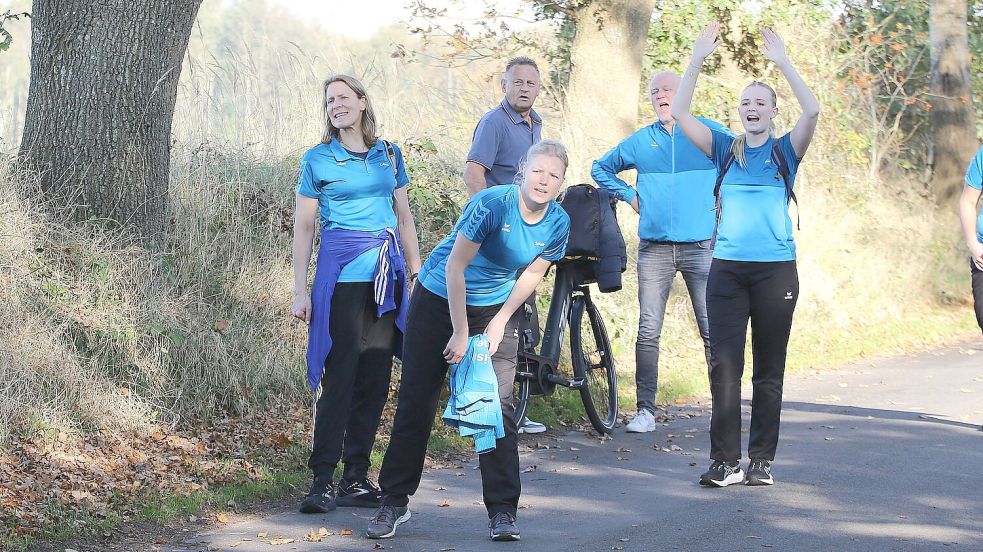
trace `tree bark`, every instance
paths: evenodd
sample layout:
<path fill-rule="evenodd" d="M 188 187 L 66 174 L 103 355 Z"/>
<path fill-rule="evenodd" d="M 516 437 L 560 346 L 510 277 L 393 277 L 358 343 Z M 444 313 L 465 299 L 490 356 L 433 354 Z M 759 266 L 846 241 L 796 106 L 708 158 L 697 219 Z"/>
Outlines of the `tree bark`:
<path fill-rule="evenodd" d="M 975 129 L 975 112 L 973 107 L 968 45 L 967 4 L 966 0 L 932 0 L 930 4 L 930 21 L 931 78 L 930 87 L 932 108 L 931 112 L 933 151 L 931 189 L 938 203 L 947 204 L 952 202 L 961 189 L 966 166 L 976 151 L 978 145 Z"/>
<path fill-rule="evenodd" d="M 29 168 L 39 171 L 44 194 L 60 215 L 80 221 L 96 219 L 108 226 L 121 226 L 150 245 L 159 244 L 164 237 L 167 217 L 170 133 L 181 66 L 201 0 L 99 0 L 34 0 L 32 18 L 31 76 L 20 156 Z"/>
<path fill-rule="evenodd" d="M 577 9 L 574 15 L 575 34 L 571 48 L 571 69 L 566 98 L 566 118 L 569 128 L 584 142 L 576 145 L 594 158 L 620 141 L 636 129 L 638 113 L 642 61 L 647 34 L 656 0 L 594 0 Z"/>

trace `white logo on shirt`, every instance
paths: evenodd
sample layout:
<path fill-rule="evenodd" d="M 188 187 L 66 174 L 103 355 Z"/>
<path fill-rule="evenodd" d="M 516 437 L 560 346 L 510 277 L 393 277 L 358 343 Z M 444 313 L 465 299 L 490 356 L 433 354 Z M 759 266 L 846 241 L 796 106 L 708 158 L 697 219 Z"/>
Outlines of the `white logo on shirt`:
<path fill-rule="evenodd" d="M 794 298 L 793 295 L 792 291 L 787 291 L 785 295 L 785 300 L 791 300 Z"/>
<path fill-rule="evenodd" d="M 388 163 L 384 162 L 383 162 L 379 164 L 381 165 L 379 166 L 384 167 L 388 167 L 389 165 Z"/>
<path fill-rule="evenodd" d="M 503 226 L 502 230 L 505 232 L 510 232 L 510 226 L 508 223 L 504 223 Z"/>
<path fill-rule="evenodd" d="M 659 147 L 658 143 L 655 141 L 653 141 L 650 145 L 651 147 L 655 147 L 655 148 Z"/>
<path fill-rule="evenodd" d="M 545 243 L 541 242 L 534 242 L 534 245 L 540 247 L 544 247 L 545 245 Z"/>
<path fill-rule="evenodd" d="M 347 161 L 336 161 L 336 165 L 339 166 L 345 166 L 347 163 Z"/>

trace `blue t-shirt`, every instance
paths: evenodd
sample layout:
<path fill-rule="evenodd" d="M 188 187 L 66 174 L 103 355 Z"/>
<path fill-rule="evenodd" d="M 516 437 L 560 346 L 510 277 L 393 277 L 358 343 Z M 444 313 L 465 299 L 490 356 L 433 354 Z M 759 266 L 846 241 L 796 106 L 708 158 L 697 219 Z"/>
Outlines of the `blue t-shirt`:
<path fill-rule="evenodd" d="M 395 175 L 383 141 L 379 139 L 363 159 L 345 149 L 336 138 L 328 144 L 320 144 L 307 151 L 302 158 L 296 193 L 318 200 L 321 226 L 327 229 L 337 228 L 377 232 L 397 226 L 397 220 L 393 207 L 393 191 L 408 184 L 409 180 L 400 149 L 393 143 L 397 169 Z M 338 282 L 373 282 L 378 255 L 378 247 L 364 253 L 345 266 L 339 277 Z"/>
<path fill-rule="evenodd" d="M 446 299 L 448 295 L 446 281 L 446 263 L 459 232 L 471 242 L 480 244 L 476 255 L 464 272 L 466 291 L 466 304 L 472 306 L 488 306 L 504 303 L 514 287 L 518 271 L 525 268 L 539 256 L 548 261 L 558 261 L 564 256 L 570 225 L 569 215 L 554 201 L 550 202 L 546 213 L 540 221 L 534 224 L 525 223 L 519 211 L 519 188 L 515 185 L 491 187 L 474 195 L 466 205 L 452 232 L 434 248 L 420 271 L 419 282 L 428 290 Z"/>
<path fill-rule="evenodd" d="M 478 163 L 486 169 L 485 180 L 487 186 L 513 184 L 520 164 L 530 147 L 541 140 L 542 120 L 534 110 L 530 111 L 531 125 L 524 119 L 508 104 L 507 100 L 503 100 L 499 106 L 486 113 L 479 121 L 474 132 L 472 145 L 467 156 L 467 161 Z"/>
<path fill-rule="evenodd" d="M 792 222 L 788 214 L 788 200 L 784 182 L 771 158 L 774 138 L 770 138 L 759 147 L 744 147 L 748 165 L 742 166 L 735 160 L 725 175 L 721 187 L 721 213 L 713 257 L 724 260 L 765 262 L 794 260 L 796 256 Z M 712 130 L 712 159 L 715 166 L 720 170 L 735 138 L 724 132 Z M 788 166 L 793 186 L 800 160 L 791 144 L 789 133 L 776 140 Z"/>
<path fill-rule="evenodd" d="M 967 185 L 977 190 L 983 190 L 983 147 L 977 153 L 968 168 L 965 179 Z M 977 238 L 980 243 L 983 243 L 983 210 L 978 214 L 977 225 Z"/>

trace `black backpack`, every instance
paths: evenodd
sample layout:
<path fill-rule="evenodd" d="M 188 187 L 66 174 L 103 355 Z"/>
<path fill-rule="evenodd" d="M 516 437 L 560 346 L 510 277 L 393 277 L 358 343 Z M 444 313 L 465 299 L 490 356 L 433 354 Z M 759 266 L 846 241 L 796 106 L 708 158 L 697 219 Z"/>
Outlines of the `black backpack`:
<path fill-rule="evenodd" d="M 569 215 L 571 223 L 565 257 L 583 257 L 596 258 L 600 256 L 600 208 L 597 188 L 587 184 L 571 185 L 566 190 L 560 202 L 561 206 Z"/>
<path fill-rule="evenodd" d="M 780 149 L 778 140 L 774 139 L 772 144 L 771 157 L 772 162 L 778 167 L 778 175 L 783 179 L 785 187 L 787 204 L 791 202 L 795 202 L 797 209 L 797 229 L 801 230 L 800 224 L 801 220 L 798 210 L 798 202 L 791 184 L 791 174 L 786 160 Z M 735 157 L 732 151 L 728 150 L 723 162 L 722 166 L 718 173 L 713 192 L 715 200 L 716 221 L 713 239 L 713 244 L 715 245 L 717 234 L 722 212 L 721 207 L 721 196 L 720 192 L 723 180 L 727 172 L 735 160 Z"/>

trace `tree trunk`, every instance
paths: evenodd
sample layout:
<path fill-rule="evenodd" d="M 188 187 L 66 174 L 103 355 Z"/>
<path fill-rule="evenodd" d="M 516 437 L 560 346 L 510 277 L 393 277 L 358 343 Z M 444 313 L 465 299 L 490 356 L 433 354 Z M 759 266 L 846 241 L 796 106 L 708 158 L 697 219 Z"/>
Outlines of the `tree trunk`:
<path fill-rule="evenodd" d="M 960 191 L 966 166 L 977 149 L 977 139 L 975 131 L 975 114 L 971 95 L 972 91 L 968 48 L 967 5 L 966 0 L 932 0 L 930 4 L 931 94 L 931 114 L 933 145 L 933 156 L 931 189 L 939 205 L 951 203 Z"/>
<path fill-rule="evenodd" d="M 642 61 L 647 34 L 656 0 L 593 0 L 577 10 L 574 16 L 575 34 L 571 48 L 571 69 L 567 91 L 565 119 L 571 135 L 564 138 L 573 141 L 579 153 L 593 159 L 636 130 L 638 111 Z"/>
<path fill-rule="evenodd" d="M 87 0 L 34 0 L 32 16 L 31 78 L 20 153 L 27 166 L 40 172 L 43 191 L 59 214 L 77 220 L 96 219 L 111 226 L 121 226 L 150 245 L 159 244 L 164 236 L 167 217 L 170 132 L 181 66 L 201 0 L 108 0 L 95 3 Z"/>

